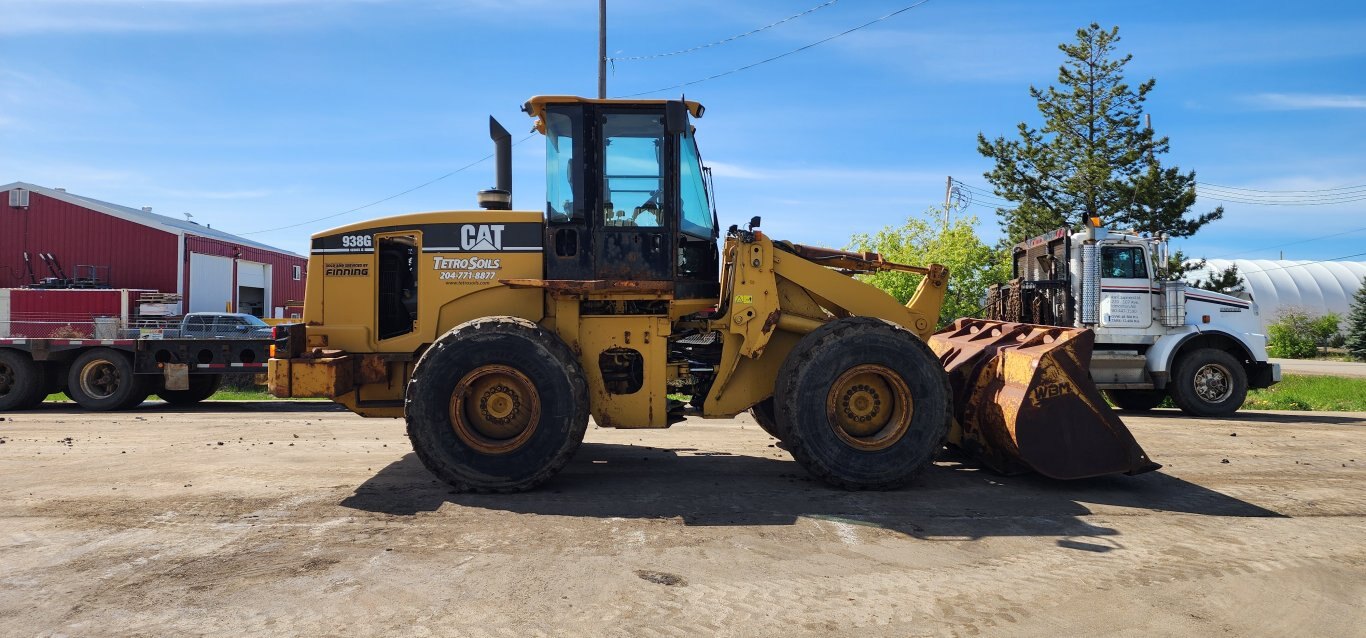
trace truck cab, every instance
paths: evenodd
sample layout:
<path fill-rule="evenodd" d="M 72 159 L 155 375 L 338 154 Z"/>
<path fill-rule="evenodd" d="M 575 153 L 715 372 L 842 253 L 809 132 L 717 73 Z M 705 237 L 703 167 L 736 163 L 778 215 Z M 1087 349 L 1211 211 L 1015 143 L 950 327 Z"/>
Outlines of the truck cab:
<path fill-rule="evenodd" d="M 1203 417 L 1231 414 L 1243 405 L 1247 389 L 1267 387 L 1279 381 L 1279 366 L 1267 362 L 1266 337 L 1260 333 L 1259 309 L 1253 300 L 1190 287 L 1186 282 L 1167 280 L 1167 238 L 1146 236 L 1089 225 L 1080 233 L 1061 228 L 1017 244 L 1012 251 L 1013 280 L 989 290 L 987 314 L 991 319 L 1093 329 L 1096 343 L 1090 367 L 1092 379 L 1121 408 L 1138 411 L 1154 408 L 1168 397 L 1185 412 Z"/>

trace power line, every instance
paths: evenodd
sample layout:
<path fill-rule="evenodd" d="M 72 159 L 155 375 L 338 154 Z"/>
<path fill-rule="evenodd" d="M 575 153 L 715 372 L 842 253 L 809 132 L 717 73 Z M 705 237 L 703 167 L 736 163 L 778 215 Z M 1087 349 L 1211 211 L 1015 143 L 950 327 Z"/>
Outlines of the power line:
<path fill-rule="evenodd" d="M 403 191 L 348 210 L 304 221 L 288 225 L 247 232 L 235 233 L 241 235 L 252 235 L 294 228 L 350 214 L 389 201 L 439 182 L 488 160 L 493 157 L 495 153 L 491 153 L 481 158 L 438 177 Z M 513 144 L 514 147 L 533 137 L 536 133 L 532 133 Z"/>
<path fill-rule="evenodd" d="M 607 59 L 612 62 L 623 61 L 631 61 L 646 60 L 680 55 L 725 44 L 767 30 L 834 4 L 839 0 L 830 0 L 824 3 L 770 24 L 754 29 L 750 31 L 713 42 L 676 51 L 649 55 L 622 57 L 611 57 Z"/>
<path fill-rule="evenodd" d="M 1202 192 L 1225 194 L 1234 197 L 1257 200 L 1273 201 L 1284 200 L 1313 200 L 1338 199 L 1366 195 L 1366 189 L 1353 191 L 1342 191 L 1330 193 L 1297 194 L 1293 193 L 1259 194 L 1228 190 L 1207 186 L 1197 186 L 1197 191 Z"/>
<path fill-rule="evenodd" d="M 1310 260 L 1299 263 L 1278 267 L 1246 272 L 1240 271 L 1240 274 L 1246 275 L 1254 273 L 1265 273 L 1294 268 L 1339 261 L 1356 257 L 1366 256 L 1366 252 L 1362 252 L 1329 259 L 1319 260 Z"/>
<path fill-rule="evenodd" d="M 1334 195 L 1325 194 L 1319 195 L 1292 195 L 1288 194 L 1264 195 L 1255 195 L 1222 191 L 1215 188 L 1197 188 L 1197 195 L 1204 198 L 1224 202 L 1263 206 L 1316 206 L 1333 205 L 1366 201 L 1366 190 L 1359 192 L 1344 192 Z M 983 188 L 964 183 L 955 179 L 955 183 L 968 190 L 975 196 L 980 195 L 1012 205 L 1018 205 L 1018 202 L 1011 202 L 1002 198 Z"/>
<path fill-rule="evenodd" d="M 1017 206 L 1020 202 L 1015 202 L 996 195 L 992 192 L 985 189 L 968 184 L 955 178 L 952 183 L 967 192 L 969 199 L 969 204 L 976 203 L 981 200 L 981 205 L 985 206 L 989 203 L 1004 206 Z"/>
<path fill-rule="evenodd" d="M 635 97 L 682 88 L 719 78 L 750 69 L 812 48 L 896 16 L 927 3 L 931 0 L 920 0 L 920 1 L 845 31 L 787 52 L 762 60 L 723 72 L 699 79 L 653 90 L 620 96 L 617 98 L 626 98 Z"/>
<path fill-rule="evenodd" d="M 1225 253 L 1208 258 L 1210 259 L 1218 259 L 1232 255 L 1244 255 L 1259 252 L 1266 250 L 1282 248 L 1340 236 L 1359 232 L 1366 231 L 1366 227 L 1361 227 L 1331 234 L 1313 237 L 1307 239 L 1286 243 L 1266 246 L 1259 248 L 1229 253 Z"/>
<path fill-rule="evenodd" d="M 1366 201 L 1366 193 L 1344 198 L 1319 200 L 1266 200 L 1246 199 L 1219 193 L 1208 193 L 1204 196 L 1217 201 L 1262 206 L 1323 206 Z"/>
<path fill-rule="evenodd" d="M 1282 192 L 1274 193 L 1257 193 L 1224 189 L 1224 188 L 1205 185 L 1196 185 L 1197 192 L 1224 194 L 1231 197 L 1260 201 L 1279 201 L 1294 200 L 1315 201 L 1320 200 L 1349 198 L 1366 195 L 1366 188 L 1354 190 L 1343 190 L 1331 192 L 1303 193 Z"/>
<path fill-rule="evenodd" d="M 1287 194 L 1294 193 L 1321 193 L 1334 191 L 1355 190 L 1366 189 L 1366 185 L 1360 185 L 1339 187 L 1323 189 L 1293 190 L 1277 190 L 1255 189 L 1240 187 L 1227 186 L 1205 182 L 1195 182 L 1199 185 L 1232 191 L 1244 191 L 1256 193 L 1283 193 Z"/>
<path fill-rule="evenodd" d="M 985 207 L 995 204 L 1018 205 L 1018 202 L 1012 202 L 990 193 L 983 188 L 969 184 L 955 178 L 953 183 L 967 192 L 969 197 L 968 206 L 978 204 Z M 1230 253 L 1224 253 L 1206 259 L 1218 259 L 1238 255 L 1246 255 L 1267 250 L 1292 246 L 1335 237 L 1366 231 L 1366 226 L 1290 242 Z M 1359 254 L 1322 261 L 1334 261 L 1359 256 Z M 1317 205 L 1312 203 L 1297 203 L 1296 205 Z M 1345 202 L 1324 202 L 1324 204 L 1339 203 Z M 980 196 L 983 200 L 980 204 L 977 200 Z M 1355 199 L 1349 199 L 1343 201 L 1358 201 Z M 1283 205 L 1281 204 L 1265 204 L 1269 205 Z"/>

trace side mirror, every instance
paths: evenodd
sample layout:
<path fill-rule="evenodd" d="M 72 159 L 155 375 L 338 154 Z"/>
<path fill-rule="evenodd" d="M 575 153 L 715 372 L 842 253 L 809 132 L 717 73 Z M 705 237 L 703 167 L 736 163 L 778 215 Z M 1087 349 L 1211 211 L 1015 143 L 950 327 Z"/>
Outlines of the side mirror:
<path fill-rule="evenodd" d="M 669 135 L 677 135 L 685 133 L 688 123 L 688 110 L 685 102 L 676 100 L 671 100 L 666 102 L 665 107 L 665 124 L 666 130 Z"/>
<path fill-rule="evenodd" d="M 748 229 L 752 231 L 753 229 L 761 226 L 761 216 L 753 216 L 750 220 L 748 224 Z"/>

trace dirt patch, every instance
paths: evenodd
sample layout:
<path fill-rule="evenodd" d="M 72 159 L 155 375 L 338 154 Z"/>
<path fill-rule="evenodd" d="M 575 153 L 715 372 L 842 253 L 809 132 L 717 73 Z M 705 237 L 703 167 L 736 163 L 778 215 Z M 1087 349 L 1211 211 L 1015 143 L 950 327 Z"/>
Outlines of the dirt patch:
<path fill-rule="evenodd" d="M 907 490 L 845 493 L 812 480 L 751 421 L 689 421 L 660 432 L 592 429 L 575 459 L 540 491 L 513 495 L 459 495 L 433 479 L 409 449 L 401 420 L 365 420 L 330 407 L 252 405 L 95 415 L 51 407 L 6 424 L 0 471 L 7 497 L 0 505 L 0 616 L 34 634 L 411 635 L 415 630 L 472 636 L 651 635 L 1084 635 L 1113 634 L 1350 635 L 1366 623 L 1359 600 L 1366 599 L 1366 491 L 1366 417 L 1351 414 L 1267 413 L 1215 421 L 1190 420 L 1165 411 L 1125 420 L 1163 470 L 1135 477 L 1108 477 L 1063 483 L 1032 476 L 1001 477 L 948 454 Z"/>

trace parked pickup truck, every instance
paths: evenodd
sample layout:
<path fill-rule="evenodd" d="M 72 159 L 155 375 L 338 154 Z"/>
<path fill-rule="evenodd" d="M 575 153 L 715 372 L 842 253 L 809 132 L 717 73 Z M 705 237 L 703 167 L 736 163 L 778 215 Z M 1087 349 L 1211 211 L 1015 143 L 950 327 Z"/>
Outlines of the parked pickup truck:
<path fill-rule="evenodd" d="M 246 339 L 270 339 L 272 334 L 272 328 L 259 318 L 249 314 L 220 312 L 196 312 L 185 315 L 178 329 L 163 331 L 160 337 Z"/>

